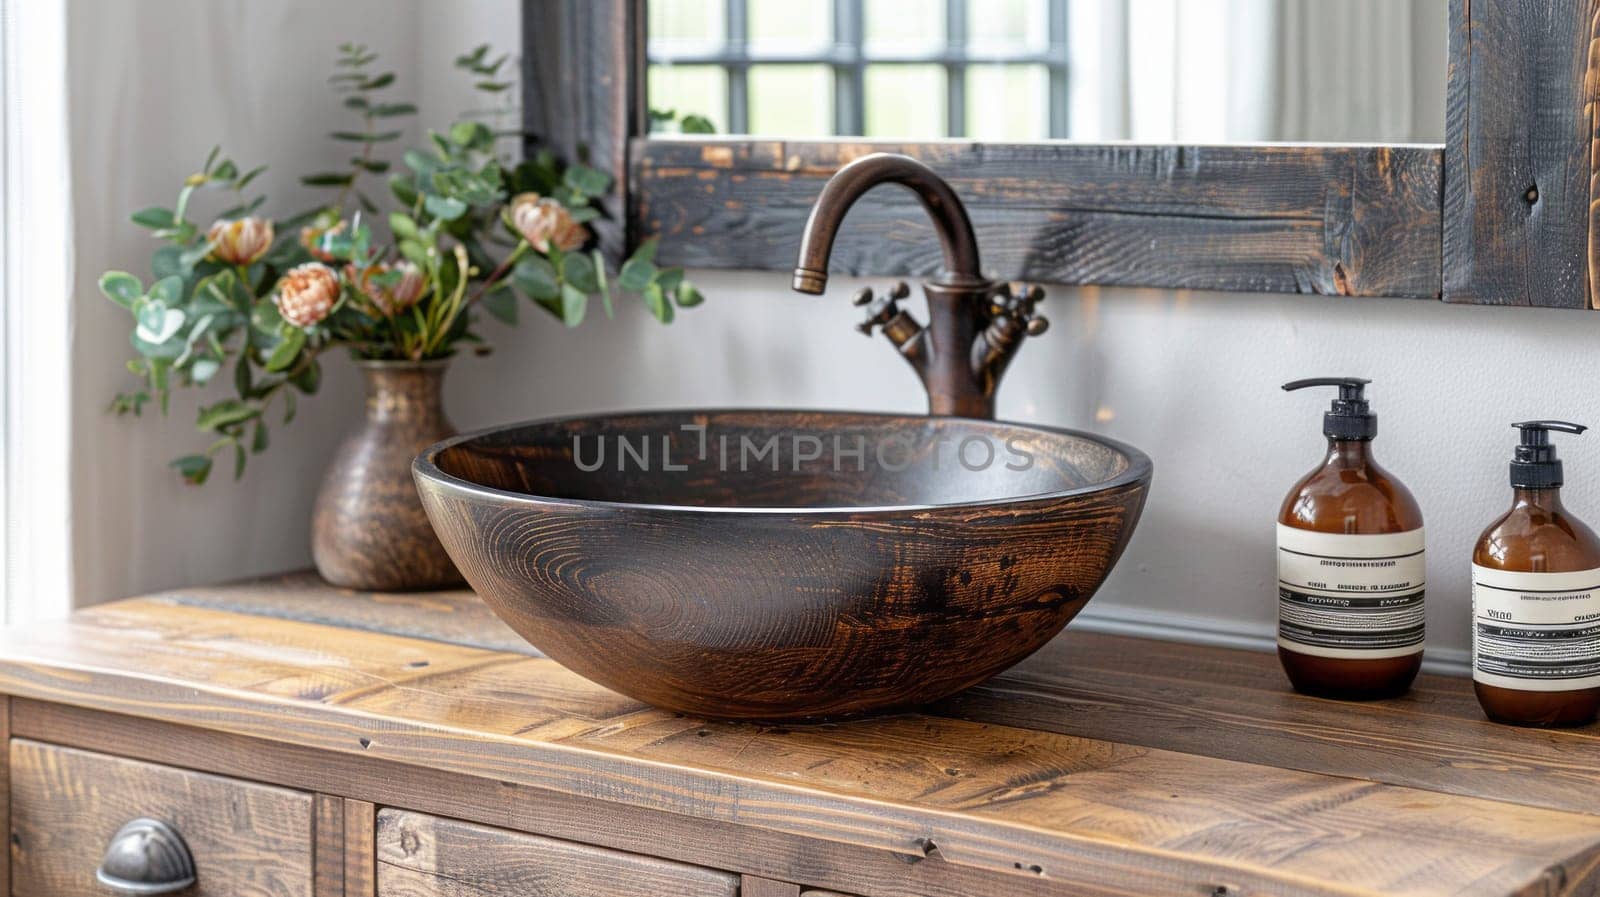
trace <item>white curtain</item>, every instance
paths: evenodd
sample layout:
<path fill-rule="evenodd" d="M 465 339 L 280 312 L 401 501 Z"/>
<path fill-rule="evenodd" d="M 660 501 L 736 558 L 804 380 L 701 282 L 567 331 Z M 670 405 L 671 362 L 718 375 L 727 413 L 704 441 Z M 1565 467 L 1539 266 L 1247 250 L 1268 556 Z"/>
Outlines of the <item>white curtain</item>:
<path fill-rule="evenodd" d="M 66 32 L 63 0 L 0 0 L 4 98 L 0 127 L 4 163 L 0 197 L 3 213 L 3 248 L 0 252 L 0 411 L 0 515 L 6 527 L 0 535 L 0 610 L 7 622 L 62 616 L 70 609 L 72 592 L 70 476 L 70 350 L 72 319 L 72 228 L 66 88 Z"/>
<path fill-rule="evenodd" d="M 1145 142 L 1233 143 L 1267 141 L 1395 142 L 1442 140 L 1445 0 L 1075 0 L 1069 5 L 1072 67 L 1069 100 L 1071 138 L 1085 141 L 1130 140 Z"/>

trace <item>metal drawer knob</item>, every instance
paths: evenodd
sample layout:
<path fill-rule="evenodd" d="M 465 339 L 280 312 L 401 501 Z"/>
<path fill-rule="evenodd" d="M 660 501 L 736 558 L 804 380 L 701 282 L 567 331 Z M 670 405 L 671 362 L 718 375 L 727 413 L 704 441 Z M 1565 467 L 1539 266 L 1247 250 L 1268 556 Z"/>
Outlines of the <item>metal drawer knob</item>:
<path fill-rule="evenodd" d="M 193 885 L 196 880 L 195 866 L 190 850 L 179 833 L 166 823 L 151 818 L 138 818 L 123 825 L 111 840 L 95 877 L 101 884 L 119 893 L 130 895 L 156 895 L 176 893 Z"/>

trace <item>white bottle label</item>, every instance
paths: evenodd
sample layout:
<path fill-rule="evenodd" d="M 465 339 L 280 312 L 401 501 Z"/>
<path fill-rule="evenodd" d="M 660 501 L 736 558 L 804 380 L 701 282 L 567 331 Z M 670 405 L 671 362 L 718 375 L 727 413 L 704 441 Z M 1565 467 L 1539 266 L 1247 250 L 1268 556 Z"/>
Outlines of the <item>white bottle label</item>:
<path fill-rule="evenodd" d="M 1380 535 L 1354 535 L 1319 533 L 1278 524 L 1279 627 L 1277 644 L 1299 653 L 1341 659 L 1375 659 L 1408 656 L 1423 651 L 1425 628 L 1425 546 L 1423 529 Z"/>
<path fill-rule="evenodd" d="M 1600 568 L 1566 573 L 1534 573 L 1497 570 L 1473 564 L 1472 568 L 1473 640 L 1473 679 L 1484 684 L 1526 691 L 1566 691 L 1600 686 Z"/>

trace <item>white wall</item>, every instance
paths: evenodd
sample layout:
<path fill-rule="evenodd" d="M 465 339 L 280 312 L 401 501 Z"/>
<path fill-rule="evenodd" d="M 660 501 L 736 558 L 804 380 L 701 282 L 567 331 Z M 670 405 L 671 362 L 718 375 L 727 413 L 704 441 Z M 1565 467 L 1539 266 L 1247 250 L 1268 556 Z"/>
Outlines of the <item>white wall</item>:
<path fill-rule="evenodd" d="M 108 267 L 148 275 L 153 239 L 126 220 L 130 212 L 150 205 L 170 207 L 183 178 L 199 168 L 212 144 L 220 142 L 243 166 L 272 163 L 257 184 L 270 195 L 273 214 L 287 215 L 312 205 L 320 194 L 298 186 L 298 175 L 341 165 L 350 152 L 324 137 L 325 132 L 350 124 L 325 84 L 338 44 L 350 38 L 370 44 L 413 81 L 418 33 L 417 1 L 351 0 L 329 3 L 228 0 L 71 0 L 68 5 L 69 100 L 76 235 L 72 469 L 77 601 L 91 603 L 145 590 L 305 565 L 307 520 L 319 473 L 316 460 L 328 456 L 360 400 L 359 383 L 343 359 L 329 365 L 321 399 L 303 403 L 302 414 L 289 428 L 276 428 L 274 450 L 253 461 L 244 481 L 232 482 L 230 459 L 204 488 L 185 487 L 165 465 L 171 458 L 201 449 L 208 443 L 192 426 L 197 398 L 177 394 L 167 421 L 112 417 L 104 412 L 114 393 L 133 384 L 122 364 L 131 356 L 129 316 L 100 296 L 95 282 Z M 202 221 L 226 204 L 197 198 L 193 218 Z"/>
<path fill-rule="evenodd" d="M 1324 374 L 1366 375 L 1380 423 L 1378 456 L 1416 491 L 1429 523 L 1431 644 L 1436 658 L 1457 659 L 1467 644 L 1467 562 L 1472 540 L 1506 503 L 1512 420 L 1545 415 L 1600 423 L 1590 385 L 1600 379 L 1600 314 L 1445 306 L 1437 302 L 1055 288 L 1045 306 L 1055 327 L 1021 351 L 1000 399 L 1002 417 L 1101 431 L 1144 448 L 1157 464 L 1153 495 L 1130 550 L 1090 609 L 1100 625 L 1157 622 L 1264 645 L 1275 613 L 1272 522 L 1284 491 L 1319 458 L 1324 397 L 1278 391 L 1288 378 Z M 223 477 L 201 489 L 183 488 L 162 466 L 192 447 L 185 404 L 165 423 L 111 419 L 100 411 L 121 380 L 126 320 L 94 292 L 93 280 L 106 266 L 143 270 L 148 243 L 123 220 L 127 210 L 168 199 L 171 187 L 220 135 L 237 156 L 274 161 L 270 191 L 292 209 L 304 199 L 289 176 L 340 156 L 318 139 L 337 111 L 321 87 L 326 58 L 347 35 L 375 44 L 416 80 L 427 122 L 461 100 L 448 75 L 449 56 L 480 41 L 514 43 L 515 0 L 268 4 L 203 0 L 142 0 L 138 5 L 77 0 L 72 21 L 78 248 L 75 494 L 83 600 L 305 564 L 308 509 L 323 460 L 352 415 L 359 387 L 344 361 L 331 363 L 326 390 L 238 485 Z M 571 333 L 529 307 L 520 329 L 485 326 L 498 351 L 490 358 L 461 360 L 446 387 L 451 414 L 463 429 L 543 415 L 645 407 L 738 405 L 922 411 L 919 385 L 885 343 L 857 336 L 846 296 L 860 281 L 838 278 L 826 298 L 793 295 L 782 272 L 694 272 L 709 301 L 663 329 L 630 302 L 610 324 L 598 315 Z M 1566 439 L 1569 505 L 1600 523 L 1600 444 Z M 196 79 L 189 73 L 203 62 L 220 76 Z M 183 45 L 190 55 L 149 49 Z"/>

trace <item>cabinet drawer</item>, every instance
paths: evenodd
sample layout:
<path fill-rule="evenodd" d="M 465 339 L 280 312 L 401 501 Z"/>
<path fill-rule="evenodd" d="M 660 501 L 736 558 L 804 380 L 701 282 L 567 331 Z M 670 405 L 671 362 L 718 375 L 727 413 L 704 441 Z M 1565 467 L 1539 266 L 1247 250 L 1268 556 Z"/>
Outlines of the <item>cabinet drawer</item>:
<path fill-rule="evenodd" d="M 479 897 L 513 894 L 523 897 L 738 897 L 738 878 L 734 875 L 637 855 L 470 824 L 411 812 L 386 809 L 379 813 L 377 827 L 378 897 Z"/>
<path fill-rule="evenodd" d="M 12 891 L 15 897 L 102 897 L 117 893 L 96 881 L 96 874 L 109 843 L 125 823 L 144 816 L 165 823 L 180 835 L 193 859 L 197 882 L 183 897 L 312 897 L 313 798 L 304 793 L 23 740 L 10 742 Z"/>

